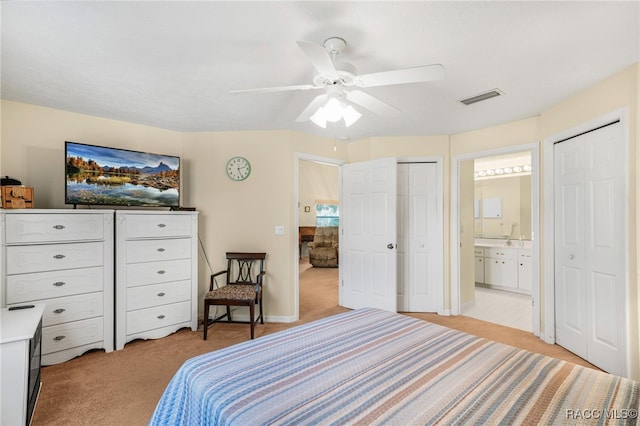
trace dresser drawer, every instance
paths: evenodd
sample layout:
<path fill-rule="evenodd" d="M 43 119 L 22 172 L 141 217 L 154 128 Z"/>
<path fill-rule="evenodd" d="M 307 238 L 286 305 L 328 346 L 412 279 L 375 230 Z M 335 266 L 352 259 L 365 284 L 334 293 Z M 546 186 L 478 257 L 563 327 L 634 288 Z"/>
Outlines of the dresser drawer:
<path fill-rule="evenodd" d="M 177 215 L 168 214 L 164 215 L 127 215 L 125 223 L 126 229 L 126 239 L 145 238 L 183 237 L 190 237 L 192 233 L 192 216 L 186 215 Z"/>
<path fill-rule="evenodd" d="M 187 301 L 191 299 L 191 281 L 187 280 L 183 281 L 133 287 L 127 289 L 127 311 L 152 307 L 167 304 L 183 301 Z"/>
<path fill-rule="evenodd" d="M 127 263 L 136 263 L 143 262 L 191 258 L 191 248 L 192 240 L 185 238 L 179 238 L 177 239 L 153 240 L 139 240 L 127 241 L 126 245 L 127 255 Z"/>
<path fill-rule="evenodd" d="M 132 334 L 163 327 L 183 322 L 188 322 L 191 318 L 191 301 L 182 302 L 144 309 L 127 312 L 127 326 L 126 334 Z"/>
<path fill-rule="evenodd" d="M 103 256 L 103 252 L 104 246 L 102 242 L 95 242 L 91 243 L 77 243 L 21 246 L 10 246 L 6 247 L 7 275 L 15 274 L 89 267 L 102 265 L 104 261 Z"/>
<path fill-rule="evenodd" d="M 6 304 L 12 304 L 54 298 L 99 291 L 102 291 L 104 286 L 104 272 L 102 267 L 87 268 L 50 272 L 6 276 Z"/>
<path fill-rule="evenodd" d="M 174 281 L 187 280 L 191 278 L 191 269 L 192 263 L 190 259 L 177 260 L 131 264 L 126 265 L 126 277 L 127 287 L 132 287 L 150 284 L 154 284 Z"/>
<path fill-rule="evenodd" d="M 6 234 L 5 238 L 7 244 L 21 243 L 54 242 L 89 240 L 102 240 L 104 236 L 104 218 L 102 214 L 6 214 Z"/>
<path fill-rule="evenodd" d="M 43 327 L 60 324 L 67 322 L 75 321 L 103 316 L 103 292 L 97 292 L 80 295 L 46 300 L 46 306 L 43 317 Z"/>
<path fill-rule="evenodd" d="M 43 328 L 42 351 L 43 355 L 79 346 L 101 341 L 103 340 L 103 317 L 96 318 L 50 326 Z"/>

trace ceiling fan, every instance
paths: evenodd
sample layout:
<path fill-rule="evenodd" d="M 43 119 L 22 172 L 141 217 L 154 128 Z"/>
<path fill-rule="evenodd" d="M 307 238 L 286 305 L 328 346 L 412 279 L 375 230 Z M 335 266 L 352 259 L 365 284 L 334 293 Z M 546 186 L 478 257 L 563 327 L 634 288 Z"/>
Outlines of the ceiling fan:
<path fill-rule="evenodd" d="M 350 103 L 364 108 L 382 116 L 400 112 L 396 108 L 359 89 L 372 87 L 432 81 L 445 78 L 443 65 L 435 64 L 368 74 L 358 75 L 355 68 L 352 64 L 337 60 L 337 56 L 345 49 L 346 43 L 344 39 L 337 37 L 330 37 L 322 45 L 305 41 L 296 42 L 312 63 L 314 68 L 313 82 L 309 84 L 236 90 L 229 93 L 240 93 L 253 92 L 264 93 L 284 91 L 324 89 L 325 93 L 317 96 L 312 100 L 297 118 L 295 122 L 303 122 L 309 120 L 324 128 L 327 122 L 334 122 L 344 119 L 347 128 L 362 116 Z"/>

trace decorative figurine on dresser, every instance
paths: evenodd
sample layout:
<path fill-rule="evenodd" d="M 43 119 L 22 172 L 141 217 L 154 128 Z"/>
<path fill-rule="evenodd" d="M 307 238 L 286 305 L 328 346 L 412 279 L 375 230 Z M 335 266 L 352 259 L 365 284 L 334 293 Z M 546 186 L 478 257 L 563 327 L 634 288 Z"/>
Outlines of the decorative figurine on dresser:
<path fill-rule="evenodd" d="M 42 365 L 56 364 L 76 357 L 91 349 L 104 349 L 107 353 L 114 350 L 113 224 L 114 220 L 113 210 L 12 209 L 0 210 L 1 242 L 0 307 L 13 307 L 42 302 L 45 306 L 42 321 Z"/>
<path fill-rule="evenodd" d="M 116 349 L 123 349 L 125 344 L 135 339 L 152 339 L 164 337 L 184 327 L 190 327 L 193 331 L 197 330 L 198 289 L 197 246 L 198 212 L 188 211 L 143 211 L 123 210 L 116 213 Z"/>

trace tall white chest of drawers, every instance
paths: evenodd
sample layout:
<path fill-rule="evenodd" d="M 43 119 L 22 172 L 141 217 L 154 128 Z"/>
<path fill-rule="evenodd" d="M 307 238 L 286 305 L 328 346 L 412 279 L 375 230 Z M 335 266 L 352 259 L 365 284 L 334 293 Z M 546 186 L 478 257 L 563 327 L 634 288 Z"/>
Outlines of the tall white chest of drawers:
<path fill-rule="evenodd" d="M 90 349 L 104 349 L 109 352 L 114 350 L 114 314 L 113 271 L 114 218 L 112 210 L 60 210 L 20 209 L 0 211 L 0 220 L 2 228 L 0 306 L 12 306 L 41 302 L 45 304 L 42 333 L 42 365 L 49 365 L 63 362 L 82 354 Z"/>
<path fill-rule="evenodd" d="M 197 330 L 198 291 L 197 268 L 197 242 L 198 212 L 138 211 L 117 211 L 115 215 L 116 233 L 116 349 L 122 349 L 126 343 L 135 339 L 151 339 L 160 338 L 172 333 L 183 327 L 190 327 L 193 331 Z"/>

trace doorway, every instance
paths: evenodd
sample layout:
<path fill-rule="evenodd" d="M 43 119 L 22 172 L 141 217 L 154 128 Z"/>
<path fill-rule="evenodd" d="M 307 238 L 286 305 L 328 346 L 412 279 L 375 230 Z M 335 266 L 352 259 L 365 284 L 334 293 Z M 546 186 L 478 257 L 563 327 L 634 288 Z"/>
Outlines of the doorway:
<path fill-rule="evenodd" d="M 316 227 L 333 225 L 331 215 L 331 209 L 324 209 L 324 213 L 318 211 L 317 206 L 339 206 L 340 200 L 340 178 L 343 161 L 304 154 L 296 154 L 296 193 L 297 199 L 296 230 L 295 235 L 298 240 L 296 253 L 297 257 L 295 276 L 295 305 L 296 319 L 303 319 L 312 314 L 318 303 L 303 299 L 307 293 L 301 286 L 310 283 L 317 283 L 313 293 L 314 297 L 323 296 L 323 305 L 337 303 L 338 297 L 339 264 L 335 267 L 313 267 L 309 261 L 308 245 L 313 239 Z M 318 293 L 318 287 L 322 287 L 322 291 Z"/>
<path fill-rule="evenodd" d="M 537 143 L 533 143 L 455 156 L 452 165 L 452 184 L 451 257 L 452 263 L 451 314 L 456 315 L 463 314 L 474 305 L 476 281 L 488 281 L 489 289 L 510 290 L 517 296 L 529 293 L 531 298 L 525 303 L 530 307 L 530 331 L 538 337 L 540 326 L 540 315 L 539 308 L 540 292 L 538 275 L 539 263 L 538 220 L 539 201 L 538 164 L 539 148 Z M 475 161 L 479 164 L 489 158 L 508 158 L 524 152 L 530 154 L 530 194 L 528 198 L 531 215 L 529 219 L 506 219 L 503 209 L 504 196 L 490 195 L 486 201 L 476 199 L 474 182 L 480 170 L 475 170 Z M 495 265 L 492 269 L 487 268 L 487 279 L 476 280 L 478 253 L 481 257 L 480 261 L 496 261 L 495 257 L 500 257 L 499 265 Z M 476 233 L 483 218 L 482 206 L 500 219 L 492 222 L 482 235 Z M 489 170 L 494 174 L 504 173 L 505 166 L 513 168 L 522 164 L 500 165 L 501 171 L 496 171 L 497 167 L 480 167 L 485 171 Z M 528 263 L 520 262 L 520 251 L 524 248 L 528 249 L 530 258 Z M 476 252 L 476 243 L 479 237 L 489 237 L 484 239 L 485 247 L 481 253 Z M 500 249 L 499 243 L 511 249 L 512 253 Z M 519 275 L 530 277 L 520 285 Z M 487 316 L 484 320 L 499 322 Z M 520 235 L 526 235 L 521 242 Z M 501 240 L 494 243 L 493 238 Z M 528 286 L 527 292 L 522 290 Z"/>
<path fill-rule="evenodd" d="M 494 156 L 476 158 L 467 162 L 473 162 L 473 210 L 474 275 L 471 284 L 463 283 L 466 293 L 461 308 L 461 313 L 466 316 L 530 332 L 532 331 L 531 283 L 532 282 L 531 253 L 532 234 L 531 227 L 531 150 Z"/>

